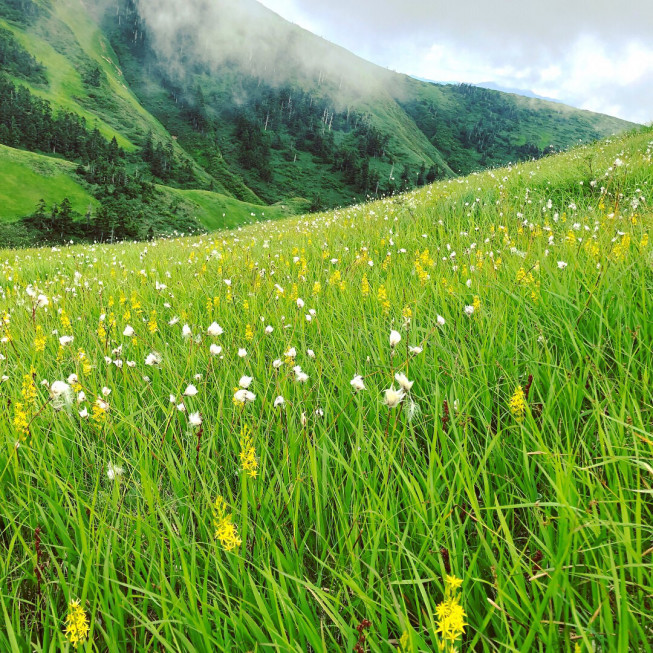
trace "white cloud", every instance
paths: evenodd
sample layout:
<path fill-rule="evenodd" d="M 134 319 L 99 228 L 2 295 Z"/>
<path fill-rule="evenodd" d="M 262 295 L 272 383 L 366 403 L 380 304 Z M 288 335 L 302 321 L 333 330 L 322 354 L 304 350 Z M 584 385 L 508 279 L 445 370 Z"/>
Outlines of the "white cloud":
<path fill-rule="evenodd" d="M 261 0 L 264 4 L 288 19 L 381 65 L 397 71 L 438 81 L 460 81 L 473 83 L 493 81 L 507 87 L 522 88 L 581 107 L 640 122 L 653 122 L 653 3 L 649 0 L 631 0 L 624 4 L 611 0 L 593 0 L 590 8 L 585 0 L 550 0 L 540 3 L 515 3 L 511 0 L 463 0 L 453 3 L 440 0 L 331 0 L 327 2 L 312 0 Z"/>

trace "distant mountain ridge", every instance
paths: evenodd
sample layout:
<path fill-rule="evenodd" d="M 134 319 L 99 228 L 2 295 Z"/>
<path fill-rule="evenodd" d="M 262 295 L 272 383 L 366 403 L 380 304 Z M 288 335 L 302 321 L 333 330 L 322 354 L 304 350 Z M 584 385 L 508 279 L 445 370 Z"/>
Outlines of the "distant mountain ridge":
<path fill-rule="evenodd" d="M 488 82 L 481 82 L 474 85 L 491 90 L 499 91 L 505 93 L 515 94 L 523 96 L 552 102 L 566 104 L 561 100 L 537 94 L 531 90 L 507 87 L 495 82 L 490 81 Z"/>
<path fill-rule="evenodd" d="M 497 82 L 490 81 L 470 84 L 474 86 L 509 94 L 519 95 L 525 97 L 542 100 L 556 103 L 567 104 L 561 100 L 537 94 L 531 90 L 504 86 Z M 410 76 L 415 79 L 422 82 L 430 83 L 440 85 L 459 85 L 464 83 L 459 81 L 440 81 L 413 75 Z"/>
<path fill-rule="evenodd" d="M 120 228 L 139 236 L 178 223 L 199 228 L 214 228 L 221 224 L 208 207 L 228 204 L 240 220 L 263 215 L 267 205 L 269 216 L 347 204 L 486 167 L 534 157 L 634 127 L 633 123 L 551 102 L 468 85 L 426 83 L 373 65 L 285 20 L 253 0 L 217 0 L 212 3 L 175 0 L 0 0 L 0 78 L 49 105 L 52 113 L 65 112 L 97 133 L 107 143 L 90 151 L 71 142 L 62 149 L 53 139 L 35 139 L 27 95 L 19 103 L 0 98 L 0 144 L 69 160 L 76 166 L 59 169 L 77 189 L 72 213 L 94 216 L 104 209 L 132 216 Z M 0 183 L 0 194 L 18 198 L 0 219 L 15 220 L 37 193 L 34 180 L 43 175 L 43 198 L 48 206 L 64 198 L 39 170 L 38 157 L 19 159 L 0 149 L 0 167 L 15 170 L 31 169 L 29 194 L 8 175 Z M 166 213 L 163 222 L 148 215 L 147 206 L 135 207 L 132 184 L 153 183 L 157 214 Z M 206 198 L 190 191 L 206 192 L 216 200 Z M 29 75 L 19 72 L 29 62 Z"/>

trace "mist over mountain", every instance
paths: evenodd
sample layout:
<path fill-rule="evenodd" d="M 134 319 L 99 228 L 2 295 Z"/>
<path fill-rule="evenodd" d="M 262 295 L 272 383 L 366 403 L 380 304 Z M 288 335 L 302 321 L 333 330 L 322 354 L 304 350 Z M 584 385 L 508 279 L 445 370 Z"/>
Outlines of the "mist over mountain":
<path fill-rule="evenodd" d="M 271 86 L 292 82 L 303 85 L 319 85 L 328 78 L 336 85 L 343 100 L 381 90 L 385 71 L 356 57 L 347 51 L 316 36 L 284 20 L 273 12 L 254 0 L 188 0 L 182 3 L 177 0 L 138 0 L 134 5 L 157 59 L 177 81 L 185 77 L 190 69 L 203 68 L 212 74 L 219 74 L 225 66 L 239 65 L 243 73 L 260 77 Z M 334 101 L 339 99 L 334 92 Z"/>

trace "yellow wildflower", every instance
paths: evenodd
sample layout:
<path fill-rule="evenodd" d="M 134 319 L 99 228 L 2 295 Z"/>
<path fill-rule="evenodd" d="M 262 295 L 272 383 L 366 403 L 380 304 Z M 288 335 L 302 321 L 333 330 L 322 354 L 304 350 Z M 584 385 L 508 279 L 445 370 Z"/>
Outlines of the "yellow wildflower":
<path fill-rule="evenodd" d="M 527 404 L 525 395 L 521 386 L 518 385 L 512 396 L 509 403 L 510 411 L 518 422 L 522 421 L 524 417 Z"/>
<path fill-rule="evenodd" d="M 36 333 L 34 343 L 35 352 L 40 353 L 45 350 L 46 342 L 46 338 L 40 325 L 36 326 Z"/>
<path fill-rule="evenodd" d="M 241 545 L 242 541 L 238 536 L 237 529 L 232 520 L 232 514 L 228 512 L 227 505 L 222 496 L 218 496 L 212 508 L 213 514 L 213 523 L 215 530 L 215 539 L 219 540 L 225 550 L 230 551 Z"/>
<path fill-rule="evenodd" d="M 362 279 L 361 286 L 362 295 L 365 297 L 369 296 L 370 292 L 370 285 L 366 274 L 364 274 Z"/>
<path fill-rule="evenodd" d="M 241 451 L 239 455 L 242 469 L 250 478 L 256 478 L 258 474 L 258 462 L 251 432 L 248 426 L 245 426 L 242 430 L 240 438 Z"/>
<path fill-rule="evenodd" d="M 89 626 L 86 614 L 84 610 L 81 606 L 79 600 L 74 600 L 69 603 L 66 624 L 65 635 L 69 642 L 76 648 L 85 642 L 88 636 Z"/>
<path fill-rule="evenodd" d="M 250 342 L 254 339 L 254 332 L 252 326 L 248 323 L 246 326 L 245 335 L 245 339 Z"/>
<path fill-rule="evenodd" d="M 439 650 L 444 651 L 451 651 L 455 650 L 454 646 L 457 640 L 463 635 L 466 624 L 465 620 L 466 614 L 461 604 L 457 593 L 462 584 L 462 580 L 452 575 L 445 576 L 445 596 L 443 601 L 436 606 L 436 622 L 437 626 L 436 631 L 440 636 L 438 643 Z"/>
<path fill-rule="evenodd" d="M 13 425 L 20 438 L 18 439 L 23 440 L 29 433 L 29 422 L 27 414 L 22 403 L 17 402 L 14 407 L 14 414 Z"/>
<path fill-rule="evenodd" d="M 382 307 L 384 313 L 390 313 L 390 303 L 388 299 L 387 292 L 384 285 L 380 285 L 377 294 L 378 300 Z"/>

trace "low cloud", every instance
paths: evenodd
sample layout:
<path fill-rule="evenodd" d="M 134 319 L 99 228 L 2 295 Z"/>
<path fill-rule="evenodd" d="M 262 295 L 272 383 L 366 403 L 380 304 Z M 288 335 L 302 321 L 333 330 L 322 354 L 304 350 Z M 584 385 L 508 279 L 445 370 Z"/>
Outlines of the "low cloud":
<path fill-rule="evenodd" d="M 632 0 L 627 3 L 616 3 L 612 0 L 595 0 L 591 4 L 578 0 L 550 0 L 546 3 L 531 1 L 517 3 L 513 0 L 452 2 L 416 0 L 386 1 L 370 0 L 331 0 L 327 3 L 308 0 L 261 0 L 264 4 L 291 20 L 379 64 L 398 71 L 439 81 L 496 82 L 506 86 L 527 89 L 584 108 L 608 113 L 639 122 L 653 121 L 653 3 L 648 0 Z"/>

